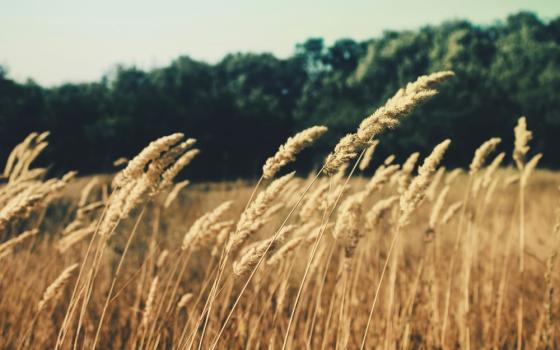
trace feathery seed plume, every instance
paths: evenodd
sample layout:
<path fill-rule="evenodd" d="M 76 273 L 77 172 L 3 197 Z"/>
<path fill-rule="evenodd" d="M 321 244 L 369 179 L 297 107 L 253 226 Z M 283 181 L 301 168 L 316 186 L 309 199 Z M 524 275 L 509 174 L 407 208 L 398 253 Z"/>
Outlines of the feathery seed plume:
<path fill-rule="evenodd" d="M 165 136 L 153 141 L 146 147 L 135 157 L 130 161 L 128 163 L 127 167 L 120 172 L 113 181 L 115 189 L 121 187 L 128 181 L 139 177 L 144 171 L 147 164 L 153 160 L 159 157 L 161 153 L 168 151 L 172 146 L 180 141 L 185 136 L 181 133 L 176 133 L 171 135 Z"/>
<path fill-rule="evenodd" d="M 301 244 L 305 237 L 301 236 L 296 236 L 288 241 L 273 254 L 267 261 L 267 265 L 272 266 L 276 266 L 280 264 L 280 262 L 285 260 L 287 256 L 288 256 L 298 248 Z"/>
<path fill-rule="evenodd" d="M 411 110 L 422 102 L 438 93 L 436 86 L 454 75 L 452 71 L 442 71 L 419 77 L 415 82 L 408 83 L 406 87 L 402 88 L 391 98 L 387 101 L 385 105 L 377 110 L 370 116 L 363 120 L 360 125 L 357 132 L 359 139 L 364 143 L 380 132 L 393 127 L 397 124 L 399 118 L 411 112 Z"/>
<path fill-rule="evenodd" d="M 0 244 L 0 253 L 4 251 L 8 250 L 14 247 L 24 241 L 28 238 L 33 236 L 37 234 L 39 230 L 35 229 L 33 229 L 24 232 L 13 238 L 7 241 Z"/>
<path fill-rule="evenodd" d="M 542 157 L 542 153 L 540 153 L 531 158 L 531 159 L 526 165 L 523 170 L 523 172 L 521 176 L 521 184 L 522 186 L 526 186 L 529 178 L 536 167 L 539 161 Z"/>
<path fill-rule="evenodd" d="M 99 235 L 105 236 L 114 230 L 120 220 L 127 217 L 133 209 L 141 203 L 144 195 L 154 196 L 164 188 L 172 183 L 173 178 L 196 154 L 197 150 L 185 151 L 195 143 L 195 139 L 189 139 L 177 145 L 177 144 L 185 135 L 178 133 L 164 137 L 152 142 L 130 161 L 127 167 L 116 176 L 113 181 L 114 192 L 111 196 L 111 200 L 99 228 Z"/>
<path fill-rule="evenodd" d="M 326 232 L 330 230 L 334 227 L 334 223 L 329 223 L 325 226 L 319 223 L 315 228 L 311 230 L 305 239 L 304 246 L 308 246 L 314 243 L 322 231 Z"/>
<path fill-rule="evenodd" d="M 371 144 L 366 150 L 359 164 L 359 168 L 362 172 L 363 171 L 367 168 L 370 163 L 376 148 L 380 141 L 374 140 Z"/>
<path fill-rule="evenodd" d="M 309 195 L 307 199 L 300 209 L 299 216 L 302 222 L 307 222 L 313 215 L 313 214 L 319 210 L 320 204 L 326 195 L 329 189 L 329 182 L 325 182 L 319 184 Z"/>
<path fill-rule="evenodd" d="M 298 133 L 288 139 L 285 144 L 281 145 L 275 155 L 267 159 L 263 168 L 263 176 L 266 180 L 272 178 L 282 167 L 291 162 L 295 161 L 295 157 L 300 151 L 309 146 L 326 132 L 327 128 L 323 126 L 313 126 Z"/>
<path fill-rule="evenodd" d="M 80 265 L 76 263 L 71 265 L 64 270 L 55 280 L 52 284 L 48 286 L 43 295 L 37 306 L 38 310 L 41 311 L 46 305 L 49 301 L 54 299 L 64 287 L 70 278 L 73 271 Z"/>
<path fill-rule="evenodd" d="M 516 164 L 518 169 L 521 170 L 524 168 L 526 155 L 529 150 L 528 142 L 532 139 L 532 132 L 527 129 L 526 117 L 522 116 L 518 120 L 517 126 L 514 128 L 515 140 L 514 145 L 513 158 Z"/>
<path fill-rule="evenodd" d="M 429 228 L 434 229 L 437 223 L 447 195 L 450 188 L 448 184 L 439 194 L 432 208 L 430 217 L 429 222 Z"/>
<path fill-rule="evenodd" d="M 164 208 L 168 208 L 177 197 L 180 191 L 191 183 L 190 182 L 189 180 L 185 180 L 175 184 L 173 188 L 169 193 L 166 198 L 164 202 Z"/>
<path fill-rule="evenodd" d="M 362 213 L 361 209 L 364 197 L 360 192 L 347 198 L 342 204 L 340 208 L 340 213 L 336 221 L 334 228 L 333 235 L 336 240 L 341 240 L 344 245 L 346 259 L 350 259 L 353 255 L 359 241 L 362 236 L 361 229 Z M 346 260 L 345 267 L 349 269 L 350 265 Z"/>
<path fill-rule="evenodd" d="M 432 179 L 426 191 L 426 197 L 431 201 L 433 201 L 435 197 L 436 193 L 436 191 L 442 179 L 446 169 L 442 166 L 443 167 L 439 167 Z"/>
<path fill-rule="evenodd" d="M 516 183 L 520 180 L 520 176 L 516 174 L 508 176 L 504 180 L 503 187 L 506 188 Z"/>
<path fill-rule="evenodd" d="M 326 193 L 326 195 L 322 200 L 319 206 L 319 210 L 323 212 L 323 211 L 328 210 L 334 206 L 340 195 L 342 197 L 339 199 L 342 199 L 344 195 L 349 191 L 346 191 L 350 188 L 350 184 L 346 184 L 340 183 L 337 187 Z"/>
<path fill-rule="evenodd" d="M 201 152 L 197 149 L 193 149 L 186 152 L 181 156 L 177 160 L 173 165 L 162 174 L 162 182 L 161 187 L 167 187 L 171 185 L 174 179 L 181 170 L 191 163 L 191 161 Z"/>
<path fill-rule="evenodd" d="M 287 225 L 282 228 L 277 237 L 273 240 L 274 237 L 257 242 L 245 251 L 242 255 L 233 265 L 233 271 L 236 276 L 241 276 L 246 274 L 254 268 L 265 253 L 270 252 L 278 247 L 278 246 L 290 232 L 295 229 L 295 225 Z"/>
<path fill-rule="evenodd" d="M 216 225 L 221 217 L 232 207 L 233 201 L 226 201 L 211 211 L 206 213 L 196 220 L 184 236 L 181 249 L 186 250 L 184 249 L 190 248 L 194 250 L 210 243 L 220 231 L 222 227 Z"/>
<path fill-rule="evenodd" d="M 379 167 L 375 173 L 367 184 L 365 189 L 364 194 L 367 197 L 377 190 L 381 188 L 384 184 L 388 182 L 392 175 L 396 173 L 399 169 L 399 165 L 390 165 L 386 167 Z"/>
<path fill-rule="evenodd" d="M 441 224 L 443 225 L 449 222 L 451 218 L 455 215 L 462 206 L 463 204 L 461 200 L 450 205 L 447 210 L 444 214 L 441 220 Z"/>
<path fill-rule="evenodd" d="M 23 219 L 30 215 L 32 211 L 48 203 L 52 197 L 65 187 L 75 174 L 74 172 L 69 172 L 59 180 L 53 179 L 37 184 L 30 184 L 17 195 L 12 197 L 8 201 L 0 211 L 0 229 L 4 228 L 10 221 L 18 219 Z"/>
<path fill-rule="evenodd" d="M 266 212 L 277 197 L 284 189 L 288 183 L 294 176 L 295 172 L 292 172 L 275 180 L 264 190 L 259 193 L 256 198 L 241 215 L 234 233 L 230 238 L 227 249 L 230 251 L 240 246 L 251 236 L 265 223 L 261 218 Z"/>
<path fill-rule="evenodd" d="M 121 157 L 113 161 L 113 166 L 117 168 L 118 167 L 124 166 L 124 165 L 128 164 L 129 160 L 128 159 L 124 157 Z"/>
<path fill-rule="evenodd" d="M 177 304 L 177 309 L 181 309 L 185 307 L 193 297 L 193 294 L 191 293 L 185 293 L 180 299 L 178 303 Z"/>
<path fill-rule="evenodd" d="M 339 172 L 340 168 L 346 164 L 358 155 L 358 151 L 363 148 L 372 145 L 370 144 L 362 144 L 357 135 L 355 134 L 348 134 L 341 139 L 335 147 L 333 152 L 328 155 L 325 161 L 323 170 L 329 177 Z"/>
<path fill-rule="evenodd" d="M 9 155 L 6 164 L 3 174 L 3 178 L 9 178 L 11 174 L 17 159 L 19 159 L 23 153 L 35 139 L 39 135 L 35 132 L 32 132 L 19 144 L 15 147 L 13 149 Z"/>
<path fill-rule="evenodd" d="M 84 207 L 87 203 L 88 198 L 90 194 L 94 187 L 98 184 L 98 180 L 97 177 L 93 177 L 83 188 L 80 193 L 80 198 L 78 202 L 78 206 L 79 208 Z"/>
<path fill-rule="evenodd" d="M 470 170 L 470 174 L 472 175 L 476 173 L 481 169 L 485 162 L 487 157 L 494 151 L 497 146 L 502 140 L 499 138 L 491 138 L 478 147 L 473 158 L 469 168 Z"/>
<path fill-rule="evenodd" d="M 493 179 L 487 187 L 487 188 L 485 196 L 484 201 L 486 205 L 490 204 L 491 202 L 492 197 L 496 189 L 498 182 L 498 178 L 494 178 L 496 179 Z"/>
<path fill-rule="evenodd" d="M 489 185 L 495 173 L 505 157 L 505 152 L 502 152 L 496 156 L 491 163 L 487 168 L 484 174 L 482 182 L 482 185 L 485 189 Z"/>
<path fill-rule="evenodd" d="M 56 243 L 56 249 L 61 253 L 66 252 L 69 248 L 82 240 L 91 234 L 95 231 L 95 224 L 90 224 L 92 225 L 82 228 L 69 232 L 62 238 Z"/>
<path fill-rule="evenodd" d="M 166 249 L 164 249 L 160 254 L 157 260 L 156 265 L 157 268 L 161 268 L 165 263 L 166 260 L 169 255 L 169 251 Z"/>
<path fill-rule="evenodd" d="M 398 193 L 400 194 L 404 193 L 409 185 L 412 172 L 413 172 L 416 164 L 420 155 L 420 152 L 413 152 L 407 159 L 403 164 L 400 174 L 398 184 Z"/>
<path fill-rule="evenodd" d="M 386 211 L 392 208 L 395 203 L 399 200 L 399 196 L 395 195 L 378 201 L 368 212 L 365 216 L 366 222 L 366 227 L 372 230 L 379 221 Z"/>
<path fill-rule="evenodd" d="M 386 167 L 387 166 L 391 164 L 392 164 L 395 159 L 395 155 L 393 154 L 389 155 L 384 161 L 383 163 Z"/>
<path fill-rule="evenodd" d="M 461 174 L 462 170 L 461 168 L 456 168 L 448 173 L 445 179 L 445 184 L 447 185 L 451 185 L 457 177 Z"/>
<path fill-rule="evenodd" d="M 424 162 L 418 171 L 418 175 L 414 178 L 406 191 L 401 195 L 400 202 L 401 214 L 399 222 L 400 225 L 404 225 L 407 223 L 411 213 L 419 204 L 423 199 L 425 195 L 425 192 L 429 185 L 431 176 L 441 161 L 451 141 L 448 139 L 436 146 L 432 152 L 424 161 Z"/>
<path fill-rule="evenodd" d="M 151 315 L 153 311 L 153 306 L 157 289 L 158 288 L 159 276 L 155 276 L 152 281 L 148 294 L 142 317 L 141 324 L 144 329 L 147 327 L 152 315 Z"/>
<path fill-rule="evenodd" d="M 215 227 L 219 229 L 218 234 L 216 236 L 216 240 L 213 246 L 211 254 L 213 256 L 218 256 L 220 253 L 220 249 L 229 237 L 235 225 L 235 220 L 228 220 L 216 224 Z"/>
<path fill-rule="evenodd" d="M 399 123 L 399 119 L 410 112 L 416 106 L 427 99 L 437 94 L 436 86 L 443 81 L 454 75 L 452 71 L 443 71 L 420 77 L 414 82 L 408 83 L 406 87 L 400 89 L 387 103 L 361 122 L 355 134 L 350 134 L 342 138 L 336 146 L 334 150 L 326 159 L 323 169 L 325 173 L 330 176 L 334 174 L 342 164 L 352 159 L 363 149 L 371 145 L 372 139 L 385 130 L 393 128 Z"/>

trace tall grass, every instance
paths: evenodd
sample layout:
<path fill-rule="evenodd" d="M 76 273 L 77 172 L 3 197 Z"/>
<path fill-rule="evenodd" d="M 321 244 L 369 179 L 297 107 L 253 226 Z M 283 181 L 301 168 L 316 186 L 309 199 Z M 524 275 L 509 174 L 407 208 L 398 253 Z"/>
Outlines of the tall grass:
<path fill-rule="evenodd" d="M 155 140 L 130 161 L 118 174 L 76 179 L 74 172 L 55 179 L 46 179 L 47 170 L 31 166 L 47 145 L 48 133 L 34 133 L 17 145 L 7 160 L 0 189 L 0 348 L 15 349 L 125 349 L 310 349 L 423 348 L 432 349 L 531 348 L 558 349 L 557 293 L 558 215 L 558 174 L 536 169 L 541 153 L 529 158 L 531 134 L 523 117 L 515 129 L 515 148 L 511 158 L 515 167 L 500 166 L 508 160 L 504 151 L 492 159 L 492 153 L 500 149 L 500 139 L 492 138 L 475 151 L 467 174 L 459 169 L 447 171 L 441 166 L 447 149 L 454 146 L 448 139 L 435 146 L 430 155 L 413 154 L 406 159 L 375 159 L 376 136 L 396 126 L 413 108 L 437 93 L 452 72 L 441 72 L 420 78 L 403 88 L 336 145 L 319 170 L 304 177 L 296 173 L 280 174 L 283 167 L 328 130 L 323 126 L 314 126 L 289 138 L 263 165 L 263 172 L 255 185 L 236 182 L 213 184 L 174 183 L 174 178 L 199 152 L 192 147 L 196 141 L 178 133 Z M 372 162 L 381 163 L 371 176 L 365 175 Z"/>

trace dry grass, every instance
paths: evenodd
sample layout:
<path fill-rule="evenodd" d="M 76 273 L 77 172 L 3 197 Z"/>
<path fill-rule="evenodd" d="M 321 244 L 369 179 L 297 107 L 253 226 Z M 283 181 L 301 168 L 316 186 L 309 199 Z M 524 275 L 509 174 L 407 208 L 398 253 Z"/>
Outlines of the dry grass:
<path fill-rule="evenodd" d="M 304 178 L 290 174 L 270 179 L 326 129 L 318 128 L 316 136 L 290 139 L 270 161 L 258 183 L 234 182 L 211 184 L 173 183 L 173 178 L 199 151 L 189 148 L 196 142 L 178 133 L 151 143 L 118 174 L 85 178 L 44 179 L 45 170 L 31 168 L 32 162 L 47 145 L 46 134 L 33 134 L 17 147 L 8 160 L 0 190 L 0 330 L 0 348 L 11 349 L 361 349 L 481 349 L 526 348 L 554 349 L 559 347 L 557 253 L 560 240 L 558 204 L 558 173 L 534 169 L 540 157 L 530 151 L 530 120 L 520 119 L 513 162 L 517 167 L 499 168 L 505 154 L 493 158 L 500 141 L 494 138 L 474 152 L 470 171 L 445 171 L 439 166 L 447 147 L 454 147 L 446 139 L 429 155 L 414 154 L 408 159 L 389 159 L 369 177 L 363 175 L 373 155 L 376 134 L 398 124 L 398 119 L 420 102 L 437 92 L 433 85 L 451 73 L 422 78 L 401 91 L 360 126 L 355 134 L 347 135 L 328 158 L 323 169 Z"/>

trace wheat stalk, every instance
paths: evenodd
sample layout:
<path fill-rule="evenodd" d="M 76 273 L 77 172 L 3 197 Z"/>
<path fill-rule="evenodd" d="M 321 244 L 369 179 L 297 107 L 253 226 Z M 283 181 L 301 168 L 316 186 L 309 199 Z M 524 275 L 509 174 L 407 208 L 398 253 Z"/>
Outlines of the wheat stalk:
<path fill-rule="evenodd" d="M 527 128 L 526 117 L 520 117 L 516 126 L 514 129 L 515 140 L 514 145 L 513 158 L 515 162 L 518 169 L 521 170 L 525 167 L 525 157 L 529 150 L 528 144 L 532 137 L 532 133 Z"/>
<path fill-rule="evenodd" d="M 443 71 L 420 77 L 414 82 L 410 83 L 405 87 L 400 89 L 394 96 L 387 101 L 385 105 L 376 110 L 373 114 L 363 120 L 354 134 L 349 134 L 342 138 L 336 146 L 333 152 L 327 156 L 322 170 L 328 175 L 334 175 L 343 164 L 356 157 L 361 150 L 371 145 L 373 138 L 388 129 L 392 129 L 399 123 L 399 119 L 410 113 L 412 109 L 427 99 L 437 94 L 436 86 L 455 74 L 450 71 Z"/>
<path fill-rule="evenodd" d="M 62 272 L 47 288 L 43 294 L 42 299 L 38 302 L 37 307 L 38 311 L 43 310 L 47 303 L 55 298 L 68 282 L 73 272 L 73 271 L 80 265 L 76 263 L 71 265 L 64 270 Z"/>
<path fill-rule="evenodd" d="M 492 138 L 485 142 L 477 149 L 469 167 L 471 176 L 479 171 L 483 166 L 488 156 L 494 151 L 497 146 L 502 140 L 499 138 Z"/>
<path fill-rule="evenodd" d="M 309 146 L 324 134 L 328 129 L 324 126 L 314 126 L 300 132 L 289 138 L 284 144 L 280 146 L 277 152 L 266 161 L 263 167 L 263 179 L 271 179 L 282 167 L 291 162 L 295 161 L 295 156 L 305 148 Z"/>
<path fill-rule="evenodd" d="M 395 195 L 384 199 L 380 200 L 373 205 L 371 209 L 367 212 L 365 216 L 366 220 L 366 227 L 371 230 L 379 221 L 382 218 L 383 214 L 393 207 L 394 204 L 399 200 L 399 196 Z"/>
<path fill-rule="evenodd" d="M 429 228 L 434 229 L 437 223 L 442 209 L 448 193 L 450 188 L 448 184 L 439 194 L 432 208 L 432 209 L 429 220 Z"/>
<path fill-rule="evenodd" d="M 181 133 L 176 133 L 171 135 L 163 137 L 151 142 L 148 146 L 143 149 L 138 155 L 128 162 L 127 167 L 120 172 L 115 178 L 113 182 L 113 187 L 118 188 L 123 186 L 131 180 L 136 179 L 143 173 L 147 164 L 160 156 L 160 154 L 169 150 L 172 146 L 180 141 L 185 136 Z"/>
<path fill-rule="evenodd" d="M 375 140 L 371 142 L 371 144 L 366 150 L 358 166 L 361 171 L 364 171 L 369 165 L 372 159 L 374 152 L 376 148 L 379 143 L 379 141 Z"/>
<path fill-rule="evenodd" d="M 391 164 L 392 164 L 395 159 L 396 158 L 394 154 L 392 154 L 388 156 L 383 162 L 384 165 L 387 166 Z"/>
<path fill-rule="evenodd" d="M 168 208 L 177 197 L 180 191 L 191 183 L 190 182 L 189 180 L 185 180 L 175 184 L 172 189 L 167 196 L 164 202 L 164 208 Z"/>
<path fill-rule="evenodd" d="M 457 201 L 459 202 L 452 203 L 448 208 L 442 217 L 441 222 L 442 225 L 447 224 L 459 210 L 463 205 L 463 201 Z"/>
<path fill-rule="evenodd" d="M 206 213 L 196 220 L 184 236 L 181 248 L 184 250 L 188 248 L 195 250 L 200 247 L 209 245 L 214 238 L 220 232 L 224 225 L 218 222 L 223 215 L 232 207 L 234 201 L 226 201 L 211 211 Z"/>
<path fill-rule="evenodd" d="M 398 193 L 401 194 L 405 192 L 408 187 L 410 183 L 411 175 L 414 170 L 416 164 L 420 155 L 421 154 L 417 152 L 413 152 L 407 159 L 404 163 L 403 163 L 398 182 Z"/>
<path fill-rule="evenodd" d="M 436 146 L 430 155 L 425 159 L 423 165 L 418 169 L 418 174 L 412 181 L 405 192 L 401 195 L 400 202 L 401 213 L 399 221 L 399 225 L 405 225 L 408 221 L 410 216 L 414 209 L 418 206 L 425 196 L 425 192 L 428 187 L 432 175 L 442 159 L 451 142 L 448 138 Z"/>
<path fill-rule="evenodd" d="M 33 229 L 24 232 L 13 238 L 7 241 L 0 244 L 0 253 L 4 252 L 5 251 L 10 250 L 24 241 L 31 237 L 36 235 L 39 231 L 37 229 Z"/>
<path fill-rule="evenodd" d="M 237 225 L 236 231 L 231 236 L 227 246 L 227 250 L 230 251 L 240 246 L 260 228 L 265 222 L 262 218 L 273 202 L 279 195 L 293 177 L 295 173 L 293 172 L 283 176 L 274 181 L 263 191 L 256 198 L 241 215 Z"/>
<path fill-rule="evenodd" d="M 184 293 L 178 302 L 177 305 L 177 309 L 179 310 L 186 307 L 187 305 L 193 297 L 193 294 L 191 293 Z"/>
<path fill-rule="evenodd" d="M 349 270 L 350 266 L 349 261 L 353 256 L 358 243 L 362 236 L 361 230 L 362 214 L 362 206 L 364 199 L 363 193 L 357 193 L 347 198 L 341 205 L 339 210 L 340 212 L 338 216 L 334 227 L 333 234 L 334 238 L 341 241 L 344 246 L 345 252 L 345 268 Z"/>
<path fill-rule="evenodd" d="M 283 241 L 286 235 L 287 235 L 295 229 L 295 225 L 286 225 L 281 229 L 279 234 L 275 237 L 258 242 L 254 245 L 247 249 L 247 251 L 241 253 L 241 257 L 233 263 L 233 271 L 236 276 L 242 276 L 252 271 L 264 255 L 272 249 L 273 250 Z"/>

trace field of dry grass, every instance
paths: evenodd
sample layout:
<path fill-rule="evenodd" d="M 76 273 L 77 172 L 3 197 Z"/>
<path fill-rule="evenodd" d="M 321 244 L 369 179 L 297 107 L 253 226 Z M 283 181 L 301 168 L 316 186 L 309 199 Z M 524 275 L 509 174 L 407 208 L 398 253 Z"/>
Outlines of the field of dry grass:
<path fill-rule="evenodd" d="M 558 248 L 558 173 L 534 169 L 540 157 L 530 151 L 531 134 L 523 117 L 515 130 L 516 143 L 514 151 L 500 149 L 500 139 L 490 139 L 474 152 L 469 169 L 447 169 L 439 166 L 450 141 L 441 142 L 430 155 L 413 154 L 407 159 L 387 158 L 371 177 L 366 175 L 375 147 L 374 136 L 397 123 L 399 118 L 421 101 L 437 92 L 433 86 L 447 73 L 422 78 L 403 89 L 337 145 L 318 172 L 298 177 L 292 173 L 281 175 L 283 165 L 295 160 L 296 153 L 327 131 L 323 127 L 310 128 L 288 140 L 265 164 L 259 182 L 196 183 L 174 182 L 173 178 L 199 152 L 179 133 L 154 141 L 130 161 L 124 161 L 118 174 L 77 178 L 72 172 L 59 179 L 44 179 L 45 170 L 31 165 L 45 147 L 47 134 L 33 134 L 15 149 L 6 164 L 0 192 L 0 349 L 458 349 L 556 349 L 559 345 L 557 256 Z"/>

